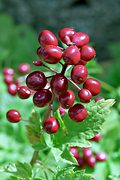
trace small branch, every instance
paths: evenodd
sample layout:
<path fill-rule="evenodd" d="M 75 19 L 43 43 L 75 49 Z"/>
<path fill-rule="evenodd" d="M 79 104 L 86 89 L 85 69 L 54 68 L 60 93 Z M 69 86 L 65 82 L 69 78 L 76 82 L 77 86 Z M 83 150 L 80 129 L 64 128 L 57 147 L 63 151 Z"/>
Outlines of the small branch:
<path fill-rule="evenodd" d="M 57 73 L 57 71 L 55 69 L 51 68 L 44 64 L 43 63 L 43 67 L 44 67 L 49 70 L 55 73 Z"/>
<path fill-rule="evenodd" d="M 67 64 L 64 64 L 62 69 L 61 74 L 63 74 L 64 75 L 67 68 Z"/>
<path fill-rule="evenodd" d="M 58 63 L 61 64 L 63 66 L 65 65 L 61 62 Z"/>
<path fill-rule="evenodd" d="M 37 151 L 35 150 L 33 154 L 33 156 L 30 162 L 31 165 L 34 165 L 38 159 L 38 157 L 39 151 Z"/>
<path fill-rule="evenodd" d="M 80 92 L 81 88 L 69 78 L 67 78 L 69 82 L 75 86 Z"/>

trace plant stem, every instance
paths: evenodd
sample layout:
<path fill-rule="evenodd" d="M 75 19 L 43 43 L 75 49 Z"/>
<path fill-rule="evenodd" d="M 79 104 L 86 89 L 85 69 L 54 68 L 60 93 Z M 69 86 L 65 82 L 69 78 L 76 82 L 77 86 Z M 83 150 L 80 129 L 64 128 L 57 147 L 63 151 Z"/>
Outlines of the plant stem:
<path fill-rule="evenodd" d="M 43 67 L 44 67 L 49 70 L 55 73 L 57 73 L 57 71 L 55 69 L 51 68 L 44 64 L 43 63 Z"/>
<path fill-rule="evenodd" d="M 69 82 L 75 86 L 80 92 L 81 88 L 69 78 L 67 78 Z"/>
<path fill-rule="evenodd" d="M 39 151 L 35 150 L 33 154 L 32 158 L 30 162 L 31 165 L 34 165 L 38 159 L 38 157 Z"/>
<path fill-rule="evenodd" d="M 62 69 L 61 74 L 63 74 L 64 75 L 67 68 L 67 64 L 64 64 Z"/>

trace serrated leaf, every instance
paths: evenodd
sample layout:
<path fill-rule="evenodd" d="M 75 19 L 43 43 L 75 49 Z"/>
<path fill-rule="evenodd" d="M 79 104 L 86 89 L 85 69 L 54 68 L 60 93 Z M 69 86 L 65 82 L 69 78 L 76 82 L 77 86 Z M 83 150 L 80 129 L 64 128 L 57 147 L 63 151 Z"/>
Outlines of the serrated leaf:
<path fill-rule="evenodd" d="M 86 106 L 88 114 L 87 118 L 83 121 L 79 123 L 77 123 L 71 120 L 67 113 L 63 118 L 63 122 L 65 126 L 66 130 L 66 134 L 61 127 L 59 130 L 53 137 L 53 141 L 55 146 L 58 147 L 64 145 L 62 144 L 66 144 L 70 146 L 88 147 L 90 146 L 90 142 L 88 140 L 90 139 L 96 134 L 100 132 L 102 125 L 106 119 L 107 116 L 110 111 L 110 107 L 116 102 L 112 99 L 107 99 L 109 100 L 102 100 L 96 103 L 93 101 L 92 101 L 87 105 Z M 59 121 L 59 116 L 56 114 L 55 114 L 58 119 Z"/>
<path fill-rule="evenodd" d="M 66 160 L 71 164 L 77 164 L 77 161 L 76 160 L 70 152 L 68 148 L 66 147 L 63 152 L 62 151 L 61 157 Z"/>
<path fill-rule="evenodd" d="M 41 122 L 39 113 L 33 110 L 30 118 L 29 119 L 29 124 L 27 125 L 26 126 L 28 138 L 34 149 L 38 150 L 46 148 L 46 144 L 44 139 L 41 127 Z"/>
<path fill-rule="evenodd" d="M 83 171 L 77 171 L 79 170 L 75 171 L 74 168 L 75 167 L 70 167 L 66 168 L 61 169 L 63 170 L 58 171 L 54 178 L 52 179 L 55 180 L 62 180 L 60 179 L 65 180 L 90 180 L 91 179 L 91 175 L 87 174 Z"/>

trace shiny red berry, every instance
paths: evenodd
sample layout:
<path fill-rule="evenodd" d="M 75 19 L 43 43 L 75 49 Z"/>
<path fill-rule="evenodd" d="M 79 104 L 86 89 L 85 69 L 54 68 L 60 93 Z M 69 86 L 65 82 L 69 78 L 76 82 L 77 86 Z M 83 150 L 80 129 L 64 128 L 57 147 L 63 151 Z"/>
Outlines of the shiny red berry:
<path fill-rule="evenodd" d="M 9 94 L 15 96 L 17 92 L 18 86 L 15 84 L 10 84 L 8 85 L 8 89 L 7 89 Z"/>
<path fill-rule="evenodd" d="M 95 166 L 96 162 L 96 158 L 94 156 L 90 156 L 90 157 L 86 159 L 86 163 L 89 167 L 93 168 Z"/>
<path fill-rule="evenodd" d="M 69 149 L 72 154 L 74 157 L 74 158 L 78 159 L 79 158 L 79 154 L 76 146 L 71 146 Z"/>
<path fill-rule="evenodd" d="M 57 119 L 53 117 L 49 117 L 51 118 L 47 118 L 47 119 L 43 121 L 43 125 L 42 125 L 44 130 L 49 134 L 51 134 L 55 133 L 59 130 L 60 126 L 60 125 Z"/>
<path fill-rule="evenodd" d="M 89 34 L 87 34 L 83 32 L 78 32 L 74 34 L 71 39 L 73 44 L 75 44 L 77 47 L 81 47 L 87 44 L 88 44 L 88 43 L 90 39 L 88 35 Z"/>
<path fill-rule="evenodd" d="M 87 115 L 87 111 L 85 107 L 83 105 L 79 104 L 76 104 L 70 108 L 68 112 L 68 113 L 70 117 L 73 121 L 80 122 L 84 120 L 85 118 L 86 120 Z"/>
<path fill-rule="evenodd" d="M 58 41 L 56 37 L 51 31 L 47 30 L 43 30 L 39 35 L 38 40 L 41 45 L 42 46 L 51 45 L 58 46 Z"/>
<path fill-rule="evenodd" d="M 14 74 L 14 69 L 10 68 L 4 68 L 3 70 L 3 74 L 4 76 L 8 75 L 9 76 L 13 76 Z"/>
<path fill-rule="evenodd" d="M 33 101 L 36 106 L 41 108 L 42 107 L 46 106 L 49 102 L 50 104 L 50 102 L 52 98 L 52 93 L 47 89 L 41 89 L 41 90 L 35 93 L 33 97 Z"/>
<path fill-rule="evenodd" d="M 18 71 L 22 74 L 28 74 L 30 71 L 30 65 L 27 63 L 23 63 L 25 64 L 20 64 L 18 67 Z"/>
<path fill-rule="evenodd" d="M 100 152 L 96 154 L 96 160 L 100 162 L 106 161 L 107 159 L 107 154 L 104 152 Z"/>
<path fill-rule="evenodd" d="M 42 66 L 42 61 L 38 60 L 40 61 L 33 61 L 33 64 L 36 66 Z"/>
<path fill-rule="evenodd" d="M 81 65 L 77 65 L 75 66 L 74 66 L 71 72 L 71 78 L 75 83 L 80 84 L 86 81 L 88 74 L 87 68 L 85 66 Z"/>
<path fill-rule="evenodd" d="M 54 94 L 59 95 L 64 94 L 66 91 L 68 87 L 68 81 L 66 77 L 64 75 L 60 74 L 56 74 L 51 80 L 50 85 L 52 90 Z"/>
<path fill-rule="evenodd" d="M 70 109 L 68 108 L 72 107 L 73 104 L 75 100 L 75 96 L 73 91 L 69 90 L 68 89 L 65 93 L 59 96 L 59 101 L 61 105 L 64 109 Z"/>
<path fill-rule="evenodd" d="M 81 59 L 85 61 L 89 61 L 95 57 L 96 53 L 93 47 L 91 46 L 86 45 L 82 47 L 80 51 L 81 53 Z"/>
<path fill-rule="evenodd" d="M 43 56 L 44 61 L 50 64 L 55 64 L 59 62 L 61 60 L 62 56 L 62 52 L 60 48 L 56 46 L 50 45 L 46 45 L 48 46 L 45 46 L 42 53 L 42 58 Z"/>
<path fill-rule="evenodd" d="M 83 157 L 78 157 L 77 160 L 79 167 L 82 168 L 85 166 L 85 162 Z"/>
<path fill-rule="evenodd" d="M 20 121 L 21 120 L 21 116 L 19 112 L 17 110 L 11 109 L 13 110 L 9 110 L 6 115 L 6 119 L 7 118 L 9 122 L 16 123 Z"/>
<path fill-rule="evenodd" d="M 87 63 L 88 62 L 81 59 L 80 60 L 78 63 L 78 65 L 84 65 L 84 67 Z"/>
<path fill-rule="evenodd" d="M 30 97 L 31 93 L 30 89 L 28 87 L 24 86 L 20 86 L 17 91 L 19 98 L 24 99 L 28 99 Z"/>
<path fill-rule="evenodd" d="M 4 82 L 8 85 L 13 83 L 14 81 L 14 79 L 12 75 L 6 75 L 4 78 Z"/>
<path fill-rule="evenodd" d="M 39 71 L 35 71 L 31 73 L 27 76 L 26 81 L 26 83 L 28 87 L 29 88 L 33 90 L 37 91 L 43 88 L 44 88 L 47 83 L 47 80 L 43 72 Z"/>
<path fill-rule="evenodd" d="M 99 81 L 93 78 L 88 78 L 84 84 L 83 85 L 84 88 L 89 90 L 93 96 L 95 96 L 99 94 L 101 90 L 101 85 Z"/>
<path fill-rule="evenodd" d="M 97 134 L 90 140 L 97 142 L 99 142 L 100 141 L 102 137 L 101 134 Z"/>
<path fill-rule="evenodd" d="M 71 39 L 71 37 L 75 34 L 75 30 L 73 28 L 67 27 L 69 28 L 64 28 L 60 30 L 58 34 L 61 41 L 67 45 L 71 45 L 72 44 Z"/>
<path fill-rule="evenodd" d="M 82 89 L 78 92 L 78 96 L 81 102 L 86 103 L 90 102 L 91 98 L 92 100 L 92 95 L 90 91 L 87 89 Z"/>
<path fill-rule="evenodd" d="M 63 58 L 66 64 L 70 65 L 74 65 L 79 63 L 78 62 L 80 61 L 80 52 L 78 48 L 76 47 L 78 46 L 71 46 L 67 48 L 66 48 L 63 54 Z"/>
<path fill-rule="evenodd" d="M 85 160 L 89 158 L 89 157 L 93 155 L 93 153 L 92 149 L 88 148 L 84 148 L 82 152 L 83 152 L 83 156 Z"/>

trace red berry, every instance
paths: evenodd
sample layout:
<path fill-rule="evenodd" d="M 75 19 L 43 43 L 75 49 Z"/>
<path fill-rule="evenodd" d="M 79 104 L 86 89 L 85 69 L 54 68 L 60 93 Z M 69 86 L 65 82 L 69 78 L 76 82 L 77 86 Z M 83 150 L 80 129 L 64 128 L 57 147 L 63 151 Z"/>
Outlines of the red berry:
<path fill-rule="evenodd" d="M 16 123 L 20 121 L 21 120 L 21 116 L 19 112 L 17 110 L 11 109 L 13 110 L 9 110 L 6 115 L 6 119 L 7 118 L 9 122 Z"/>
<path fill-rule="evenodd" d="M 4 78 L 4 82 L 8 85 L 13 83 L 14 81 L 14 79 L 12 75 L 6 75 Z"/>
<path fill-rule="evenodd" d="M 63 58 L 66 64 L 70 65 L 74 65 L 78 63 L 80 60 L 80 52 L 78 48 L 76 47 L 78 46 L 71 46 L 69 47 L 65 50 L 63 54 Z"/>
<path fill-rule="evenodd" d="M 47 105 L 49 102 L 50 104 L 50 102 L 52 98 L 52 93 L 47 89 L 43 89 L 39 91 L 34 94 L 33 99 L 34 104 L 38 107 L 43 107 Z"/>
<path fill-rule="evenodd" d="M 39 47 L 39 49 L 38 47 L 36 52 L 40 59 L 41 57 L 42 59 L 43 48 Z"/>
<path fill-rule="evenodd" d="M 43 120 L 43 125 L 42 125 L 44 130 L 49 134 L 52 134 L 57 132 L 60 126 L 60 125 L 57 119 L 53 117 L 49 117 L 51 118 L 47 118 L 44 122 Z"/>
<path fill-rule="evenodd" d="M 16 95 L 18 87 L 16 84 L 11 84 L 9 85 L 8 86 L 8 93 L 14 96 Z"/>
<path fill-rule="evenodd" d="M 62 52 L 60 48 L 56 46 L 50 45 L 48 45 L 44 47 L 42 54 L 42 56 L 45 62 L 52 64 L 55 64 L 59 62 L 62 57 Z"/>
<path fill-rule="evenodd" d="M 21 63 L 18 67 L 18 71 L 22 74 L 26 74 L 29 73 L 30 69 L 30 65 L 26 63 L 22 64 Z"/>
<path fill-rule="evenodd" d="M 85 107 L 83 105 L 79 104 L 76 104 L 70 108 L 68 112 L 70 117 L 73 121 L 80 122 L 84 120 L 85 118 L 86 120 L 87 115 L 87 111 Z"/>
<path fill-rule="evenodd" d="M 84 148 L 82 152 L 83 152 L 83 156 L 86 161 L 90 156 L 94 155 L 93 154 L 92 149 L 88 148 Z"/>
<path fill-rule="evenodd" d="M 95 166 L 96 162 L 96 158 L 94 156 L 90 156 L 90 157 L 86 159 L 86 162 L 89 167 L 93 168 Z"/>
<path fill-rule="evenodd" d="M 84 88 L 89 90 L 93 96 L 95 96 L 99 94 L 101 90 L 101 85 L 99 81 L 93 78 L 88 78 L 84 84 L 83 85 Z"/>
<path fill-rule="evenodd" d="M 73 91 L 69 90 L 68 89 L 65 93 L 59 96 L 59 100 L 61 104 L 61 106 L 65 109 L 70 109 L 68 108 L 72 107 L 73 104 L 75 100 L 75 96 Z"/>
<path fill-rule="evenodd" d="M 90 140 L 97 142 L 99 142 L 100 141 L 102 137 L 101 134 L 97 134 Z"/>
<path fill-rule="evenodd" d="M 87 68 L 85 66 L 81 65 L 77 65 L 75 66 L 74 66 L 71 72 L 71 78 L 75 83 L 80 84 L 86 81 L 88 74 Z"/>
<path fill-rule="evenodd" d="M 96 102 L 101 101 L 99 100 L 105 99 L 101 96 L 97 97 L 93 100 Z"/>
<path fill-rule="evenodd" d="M 81 52 L 81 56 L 82 60 L 87 61 L 89 61 L 94 58 L 96 53 L 93 47 L 91 46 L 86 45 L 82 47 L 80 51 Z"/>
<path fill-rule="evenodd" d="M 107 154 L 103 152 L 100 152 L 96 154 L 96 160 L 100 162 L 106 161 L 107 159 Z"/>
<path fill-rule="evenodd" d="M 73 28 L 67 27 L 69 28 L 64 28 L 60 30 L 58 34 L 61 41 L 67 45 L 71 45 L 72 44 L 71 39 L 71 37 L 75 34 L 75 30 Z"/>
<path fill-rule="evenodd" d="M 43 30 L 39 35 L 38 40 L 41 45 L 42 46 L 51 45 L 58 46 L 58 41 L 56 37 L 51 31 L 47 30 Z"/>
<path fill-rule="evenodd" d="M 4 68 L 3 70 L 3 74 L 4 76 L 8 75 L 9 76 L 13 76 L 14 74 L 14 70 L 11 68 Z"/>
<path fill-rule="evenodd" d="M 65 109 L 60 106 L 59 107 L 59 111 L 61 116 L 64 116 L 65 112 L 66 113 Z"/>
<path fill-rule="evenodd" d="M 87 63 L 88 62 L 81 59 L 80 60 L 78 63 L 78 65 L 86 65 Z"/>
<path fill-rule="evenodd" d="M 30 89 L 28 87 L 24 86 L 20 86 L 17 91 L 18 95 L 21 99 L 28 99 L 30 97 L 31 93 Z"/>
<path fill-rule="evenodd" d="M 71 146 L 73 147 L 69 147 L 71 148 L 69 149 L 72 154 L 74 157 L 74 158 L 78 159 L 79 158 L 79 154 L 76 146 Z"/>
<path fill-rule="evenodd" d="M 82 89 L 78 92 L 78 96 L 81 102 L 86 103 L 90 102 L 91 98 L 92 100 L 92 95 L 90 91 L 87 89 Z"/>
<path fill-rule="evenodd" d="M 33 64 L 36 66 L 42 66 L 42 61 L 38 60 L 40 61 L 33 61 Z"/>
<path fill-rule="evenodd" d="M 85 162 L 83 157 L 78 157 L 77 160 L 79 167 L 82 168 L 85 166 Z"/>
<path fill-rule="evenodd" d="M 51 80 L 50 85 L 53 92 L 54 93 L 57 95 L 61 95 L 61 94 L 65 93 L 68 87 L 68 81 L 66 77 L 64 75 L 60 74 L 56 74 Z"/>
<path fill-rule="evenodd" d="M 27 86 L 31 89 L 34 90 L 38 91 L 39 90 L 43 88 L 44 88 L 47 83 L 47 80 L 43 72 L 39 71 L 35 71 L 31 73 L 27 76 L 26 81 Z"/>
<path fill-rule="evenodd" d="M 79 47 L 81 47 L 87 44 L 88 44 L 89 40 L 89 36 L 85 33 L 81 32 L 78 32 L 74 34 L 71 39 L 74 44 Z"/>

